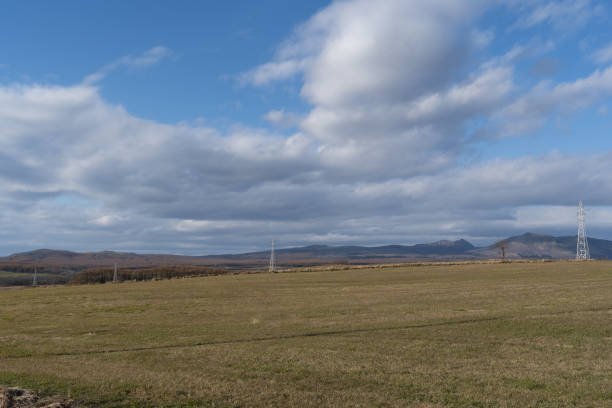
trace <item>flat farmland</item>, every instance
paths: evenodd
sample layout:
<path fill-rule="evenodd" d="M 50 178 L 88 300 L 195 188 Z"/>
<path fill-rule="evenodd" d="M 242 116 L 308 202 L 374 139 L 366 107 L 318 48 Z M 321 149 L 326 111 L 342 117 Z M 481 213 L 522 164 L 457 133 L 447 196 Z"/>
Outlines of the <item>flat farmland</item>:
<path fill-rule="evenodd" d="M 208 406 L 223 407 L 294 406 L 467 407 L 612 407 L 612 263 L 596 261 L 409 266 L 335 271 L 246 274 L 119 284 L 45 287 L 0 291 L 0 384 L 35 389 L 42 395 L 67 395 L 90 407 Z"/>

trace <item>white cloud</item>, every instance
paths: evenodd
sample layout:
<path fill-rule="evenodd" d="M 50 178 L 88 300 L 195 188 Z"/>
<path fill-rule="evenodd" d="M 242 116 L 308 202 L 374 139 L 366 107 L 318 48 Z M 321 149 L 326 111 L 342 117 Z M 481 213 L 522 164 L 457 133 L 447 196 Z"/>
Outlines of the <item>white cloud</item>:
<path fill-rule="evenodd" d="M 121 216 L 113 214 L 106 214 L 95 218 L 91 220 L 91 223 L 97 226 L 103 227 L 107 227 L 115 225 L 120 222 L 121 222 L 123 218 Z"/>
<path fill-rule="evenodd" d="M 598 108 L 597 113 L 602 116 L 606 116 L 608 113 L 608 109 L 607 105 L 603 105 Z"/>
<path fill-rule="evenodd" d="M 471 34 L 472 38 L 472 42 L 479 48 L 484 48 L 490 44 L 496 36 L 492 30 L 485 30 L 473 29 Z"/>
<path fill-rule="evenodd" d="M 167 47 L 161 46 L 156 46 L 137 56 L 132 56 L 130 55 L 122 57 L 106 65 L 99 70 L 87 76 L 81 83 L 85 86 L 96 84 L 102 80 L 112 72 L 122 67 L 133 68 L 144 68 L 149 67 L 158 63 L 165 59 L 175 58 L 175 53 Z"/>
<path fill-rule="evenodd" d="M 160 124 L 136 118 L 101 99 L 95 88 L 26 87 L 0 88 L 0 127 L 7 130 L 0 139 L 2 152 L 9 152 L 13 162 L 5 162 L 0 183 L 3 227 L 13 233 L 2 245 L 25 248 L 52 245 L 76 249 L 169 250 L 194 253 L 253 249 L 275 235 L 286 245 L 335 239 L 335 243 L 403 243 L 442 238 L 497 236 L 534 224 L 516 220 L 515 209 L 539 203 L 556 206 L 571 206 L 576 198 L 567 194 L 569 190 L 591 205 L 604 205 L 612 200 L 611 157 L 607 154 L 582 158 L 557 154 L 513 160 L 495 160 L 479 165 L 456 167 L 393 179 L 386 171 L 379 177 L 365 177 L 354 169 L 352 160 L 342 163 L 342 154 L 352 157 L 352 152 L 335 152 L 340 163 L 327 163 L 326 149 L 317 152 L 309 138 L 299 133 L 287 139 L 249 129 L 234 129 L 225 136 L 210 128 Z M 479 77 L 450 89 L 449 101 L 463 100 L 463 93 L 476 96 Z M 362 149 L 356 143 L 345 148 Z M 412 168 L 423 164 L 407 162 Z M 583 169 L 577 179 L 575 168 Z M 361 166 L 370 168 L 366 159 Z"/>
<path fill-rule="evenodd" d="M 344 102 L 356 96 L 368 95 L 375 99 L 377 95 L 370 92 L 382 90 L 402 92 L 417 91 L 423 81 L 427 85 L 437 82 L 445 67 L 440 67 L 441 55 L 459 60 L 465 51 L 464 42 L 481 45 L 488 35 L 472 30 L 460 38 L 454 36 L 456 28 L 467 26 L 474 16 L 478 14 L 485 2 L 477 1 L 467 6 L 462 1 L 450 0 L 431 2 L 408 2 L 400 0 L 386 0 L 379 2 L 358 0 L 335 2 L 318 13 L 297 29 L 293 36 L 280 47 L 274 60 L 262 65 L 247 73 L 243 78 L 257 85 L 265 84 L 303 72 L 307 75 L 303 93 L 313 103 L 330 103 L 338 97 Z M 404 65 L 408 58 L 414 58 L 413 67 Z M 424 69 L 414 69 L 420 63 Z"/>
<path fill-rule="evenodd" d="M 265 114 L 263 118 L 266 120 L 276 124 L 281 123 L 285 116 L 286 115 L 284 110 L 280 109 L 281 110 L 272 110 Z"/>
<path fill-rule="evenodd" d="M 612 43 L 611 43 L 606 46 L 596 51 L 592 54 L 592 58 L 597 62 L 601 64 L 604 64 L 612 62 Z"/>
<path fill-rule="evenodd" d="M 388 0 L 382 4 L 368 1 L 338 2 L 321 11 L 300 27 L 288 41 L 284 42 L 271 64 L 293 61 L 303 74 L 302 96 L 314 107 L 299 126 L 304 134 L 316 141 L 323 165 L 334 170 L 334 177 L 359 176 L 368 179 L 402 177 L 436 171 L 451 165 L 464 148 L 466 123 L 500 106 L 514 87 L 512 69 L 493 62 L 472 73 L 464 71 L 470 55 L 493 37 L 487 31 L 474 29 L 473 23 L 486 7 L 486 2 L 473 2 L 468 6 L 459 1 L 415 2 Z M 249 74 L 257 73 L 265 64 Z"/>
<path fill-rule="evenodd" d="M 514 24 L 514 28 L 529 28 L 543 24 L 549 24 L 558 29 L 564 31 L 583 27 L 590 20 L 595 17 L 599 16 L 603 13 L 603 9 L 596 1 L 588 0 L 563 0 L 559 1 L 555 1 L 537 2 L 528 3 L 527 7 L 534 6 Z M 525 8 L 525 4 L 517 3 Z"/>
<path fill-rule="evenodd" d="M 300 115 L 295 114 L 291 112 L 287 112 L 283 109 L 275 109 L 277 110 L 272 110 L 266 113 L 262 118 L 267 121 L 280 128 L 288 128 L 293 127 L 299 124 L 302 119 Z"/>
<path fill-rule="evenodd" d="M 602 70 L 597 70 L 587 77 L 577 79 L 571 82 L 564 82 L 554 85 L 547 81 L 543 81 L 497 112 L 496 116 L 502 123 L 501 135 L 506 136 L 519 135 L 533 131 L 539 127 L 554 113 L 568 114 L 591 106 L 604 98 L 612 95 L 612 66 Z"/>
<path fill-rule="evenodd" d="M 261 65 L 256 69 L 241 76 L 242 82 L 249 82 L 259 86 L 264 85 L 277 80 L 285 80 L 297 74 L 303 70 L 306 64 L 305 60 L 300 61 L 294 60 L 285 60 L 283 61 L 271 62 Z"/>
<path fill-rule="evenodd" d="M 173 58 L 175 55 L 173 51 L 166 47 L 162 46 L 155 46 L 142 54 L 138 56 L 134 57 L 128 56 L 121 59 L 123 64 L 127 66 L 136 67 L 147 67 L 156 64 L 165 59 Z"/>

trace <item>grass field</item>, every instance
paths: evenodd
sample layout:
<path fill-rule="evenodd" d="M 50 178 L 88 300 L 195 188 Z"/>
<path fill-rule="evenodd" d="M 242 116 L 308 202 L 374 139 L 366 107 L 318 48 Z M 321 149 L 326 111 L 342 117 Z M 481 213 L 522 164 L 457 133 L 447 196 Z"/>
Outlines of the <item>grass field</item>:
<path fill-rule="evenodd" d="M 236 275 L 148 282 L 9 290 L 0 291 L 0 384 L 25 386 L 47 394 L 71 395 L 89 406 L 115 407 L 140 406 L 311 406 L 522 407 L 612 407 L 612 262 L 552 262 L 544 263 L 475 264 L 296 273 Z"/>

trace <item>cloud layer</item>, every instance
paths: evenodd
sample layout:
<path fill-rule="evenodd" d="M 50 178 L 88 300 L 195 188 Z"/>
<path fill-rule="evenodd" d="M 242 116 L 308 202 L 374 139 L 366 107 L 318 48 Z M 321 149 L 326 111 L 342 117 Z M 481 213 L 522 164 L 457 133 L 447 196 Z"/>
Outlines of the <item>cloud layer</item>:
<path fill-rule="evenodd" d="M 552 233 L 572 231 L 575 203 L 579 198 L 598 209 L 592 213 L 602 232 L 612 224 L 612 153 L 574 155 L 559 153 L 552 146 L 550 153 L 513 159 L 474 159 L 479 143 L 510 137 L 526 137 L 557 115 L 568 115 L 587 109 L 612 95 L 612 67 L 602 67 L 584 76 L 561 82 L 519 83 L 516 62 L 530 44 L 513 44 L 510 49 L 493 52 L 488 48 L 496 33 L 480 25 L 481 17 L 493 7 L 490 2 L 388 0 L 381 2 L 360 0 L 335 2 L 309 19 L 282 43 L 272 60 L 241 75 L 241 82 L 264 88 L 292 78 L 301 82 L 300 96 L 311 106 L 306 114 L 297 114 L 276 106 L 264 119 L 280 125 L 278 130 L 237 126 L 224 130 L 183 124 L 169 125 L 139 118 L 101 98 L 98 85 L 105 75 L 121 66 L 142 68 L 174 55 L 168 48 L 156 47 L 137 57 L 122 57 L 74 86 L 10 85 L 0 87 L 0 220 L 3 226 L 1 252 L 54 245 L 77 250 L 113 249 L 197 254 L 261 249 L 274 237 L 284 246 L 312 243 L 411 243 L 444 238 L 466 238 L 482 243 L 527 229 Z M 566 8 L 576 8 L 588 20 L 595 12 L 590 1 L 571 6 L 567 1 L 496 6 L 511 9 L 522 21 L 514 26 L 525 29 L 537 24 L 561 24 Z M 558 214 L 554 223 L 547 214 Z M 602 64 L 609 61 L 595 53 Z"/>

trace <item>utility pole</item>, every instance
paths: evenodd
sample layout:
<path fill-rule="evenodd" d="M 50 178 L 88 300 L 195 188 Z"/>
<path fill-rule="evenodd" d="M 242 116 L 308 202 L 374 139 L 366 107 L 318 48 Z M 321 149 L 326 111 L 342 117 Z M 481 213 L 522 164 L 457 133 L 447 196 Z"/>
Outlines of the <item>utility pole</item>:
<path fill-rule="evenodd" d="M 577 243 L 576 260 L 589 260 L 590 256 L 588 242 L 586 234 L 585 221 L 585 214 L 582 201 L 580 201 L 578 208 L 578 228 Z"/>
<path fill-rule="evenodd" d="M 272 240 L 271 245 L 270 257 L 269 266 L 269 272 L 275 272 L 276 270 L 276 265 L 275 252 L 274 248 L 275 244 L 274 240 Z"/>
<path fill-rule="evenodd" d="M 118 281 L 118 270 L 117 263 L 115 263 L 114 266 L 113 283 L 117 283 Z"/>
<path fill-rule="evenodd" d="M 34 266 L 34 270 L 33 281 L 32 286 L 37 286 L 37 268 L 38 267 Z"/>

